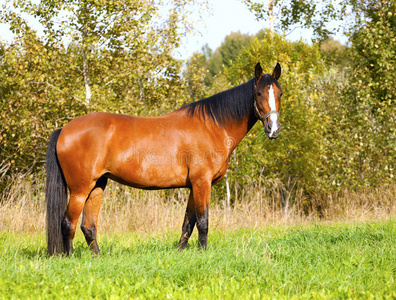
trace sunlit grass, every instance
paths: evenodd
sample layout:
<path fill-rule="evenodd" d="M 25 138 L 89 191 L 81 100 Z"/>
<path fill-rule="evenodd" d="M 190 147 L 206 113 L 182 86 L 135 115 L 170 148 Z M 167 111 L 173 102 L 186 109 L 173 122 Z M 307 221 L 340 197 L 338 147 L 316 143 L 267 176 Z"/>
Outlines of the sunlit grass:
<path fill-rule="evenodd" d="M 239 299 L 326 298 L 339 299 L 348 298 L 396 298 L 396 222 L 395 186 L 384 187 L 376 190 L 356 193 L 348 192 L 322 200 L 320 215 L 312 203 L 312 209 L 306 213 L 300 204 L 304 199 L 297 199 L 288 206 L 278 206 L 266 191 L 258 189 L 253 185 L 245 186 L 240 198 L 229 208 L 220 201 L 213 201 L 210 210 L 208 250 L 203 252 L 198 250 L 196 229 L 186 250 L 180 253 L 177 249 L 188 190 L 166 192 L 162 191 L 144 192 L 111 184 L 105 191 L 98 227 L 99 245 L 102 253 L 98 258 L 93 258 L 79 229 L 74 240 L 75 252 L 72 257 L 46 257 L 44 189 L 29 186 L 22 180 L 14 184 L 8 195 L 2 195 L 0 203 L 0 299 L 43 298 L 62 298 L 109 299 L 128 298 L 183 299 L 187 298 L 208 299 Z"/>
<path fill-rule="evenodd" d="M 186 251 L 178 252 L 177 247 L 178 233 L 172 232 L 154 235 L 130 233 L 100 236 L 101 255 L 96 258 L 92 257 L 80 234 L 75 241 L 75 252 L 72 257 L 46 257 L 44 233 L 31 235 L 2 232 L 0 236 L 0 298 L 21 298 L 25 297 L 40 298 L 66 297 L 77 298 L 154 298 L 158 299 L 171 298 L 181 299 L 190 298 L 211 299 L 250 298 L 356 298 L 354 299 L 396 297 L 396 222 L 392 220 L 386 222 L 370 223 L 270 227 L 264 230 L 244 229 L 233 231 L 217 231 L 210 233 L 210 243 L 207 251 L 199 251 L 195 233 Z"/>

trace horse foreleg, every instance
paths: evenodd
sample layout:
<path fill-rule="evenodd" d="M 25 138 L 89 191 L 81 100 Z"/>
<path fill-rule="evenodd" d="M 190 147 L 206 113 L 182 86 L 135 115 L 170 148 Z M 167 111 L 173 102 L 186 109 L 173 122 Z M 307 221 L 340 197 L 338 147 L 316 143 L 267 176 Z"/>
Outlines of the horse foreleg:
<path fill-rule="evenodd" d="M 192 188 L 195 207 L 196 215 L 196 223 L 198 231 L 198 246 L 202 249 L 206 249 L 207 245 L 207 239 L 208 229 L 209 219 L 208 221 L 209 213 L 209 205 L 211 186 L 211 182 L 209 181 L 199 180 L 198 182 L 194 183 Z"/>
<path fill-rule="evenodd" d="M 189 239 L 193 231 L 196 221 L 196 215 L 194 201 L 193 197 L 193 193 L 191 190 L 190 193 L 188 201 L 184 220 L 182 228 L 182 234 L 179 243 L 179 250 L 182 250 L 186 248 Z"/>
<path fill-rule="evenodd" d="M 107 183 L 107 178 L 102 176 L 97 182 L 95 187 L 90 194 L 88 199 L 85 204 L 83 212 L 83 216 L 81 224 L 81 230 L 83 231 L 86 241 L 92 252 L 96 255 L 100 253 L 96 238 L 97 234 L 97 221 L 101 206 L 101 201 L 102 195 Z"/>

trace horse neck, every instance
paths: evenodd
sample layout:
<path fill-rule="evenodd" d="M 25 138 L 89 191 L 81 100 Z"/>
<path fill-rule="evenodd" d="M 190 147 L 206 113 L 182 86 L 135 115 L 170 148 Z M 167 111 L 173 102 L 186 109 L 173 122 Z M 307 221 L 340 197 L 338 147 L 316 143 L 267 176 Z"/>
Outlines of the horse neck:
<path fill-rule="evenodd" d="M 254 113 L 253 109 L 246 116 L 242 121 L 238 122 L 232 123 L 225 127 L 225 130 L 230 147 L 230 151 L 232 152 L 247 134 L 257 121 L 258 120 Z"/>
<path fill-rule="evenodd" d="M 238 120 L 231 121 L 224 127 L 228 140 L 232 146 L 230 147 L 231 153 L 247 134 L 257 121 L 258 120 L 255 114 L 253 105 L 254 99 L 254 88 L 253 90 L 254 79 L 250 81 L 243 84 L 245 90 L 247 85 L 249 91 L 251 90 L 252 95 L 245 95 L 248 97 L 240 100 L 241 101 L 247 101 L 252 104 L 250 109 L 247 110 L 244 117 Z"/>

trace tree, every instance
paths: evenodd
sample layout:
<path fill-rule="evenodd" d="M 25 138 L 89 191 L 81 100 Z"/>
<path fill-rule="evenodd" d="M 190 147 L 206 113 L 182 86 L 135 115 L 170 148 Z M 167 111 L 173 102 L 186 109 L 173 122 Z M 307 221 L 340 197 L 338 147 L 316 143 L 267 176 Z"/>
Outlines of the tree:
<path fill-rule="evenodd" d="M 347 51 L 347 47 L 343 45 L 338 41 L 334 40 L 332 37 L 322 42 L 320 46 L 320 51 L 323 57 L 326 61 L 327 63 L 334 64 L 341 66 L 348 66 L 350 61 Z"/>
<path fill-rule="evenodd" d="M 314 39 L 325 40 L 332 34 L 335 32 L 336 28 L 330 28 L 329 26 L 331 21 L 336 20 L 342 20 L 347 16 L 346 12 L 348 7 L 345 1 L 337 1 L 335 2 L 330 0 L 322 1 L 281 1 L 271 0 L 267 3 L 263 1 L 247 0 L 242 0 L 252 12 L 254 12 L 257 20 L 261 20 L 270 21 L 270 29 L 276 27 L 285 32 L 289 32 L 298 27 L 313 29 Z"/>
<path fill-rule="evenodd" d="M 60 127 L 69 120 L 86 112 L 86 108 L 79 99 L 79 93 L 75 91 L 75 74 L 72 68 L 61 68 L 67 66 L 70 58 L 65 49 L 61 51 L 55 51 L 43 44 L 39 37 L 26 26 L 16 40 L 9 45 L 1 44 L 2 51 L 0 66 L 0 113 L 3 126 L 0 127 L 0 167 L 2 171 L 0 178 L 4 176 L 17 173 L 36 172 L 38 167 L 43 163 L 49 133 L 55 128 Z"/>
<path fill-rule="evenodd" d="M 109 0 L 98 1 L 94 0 L 42 0 L 38 5 L 26 0 L 13 1 L 14 9 L 18 8 L 22 12 L 32 15 L 43 25 L 45 34 L 43 38 L 48 46 L 54 45 L 58 46 L 67 42 L 78 48 L 79 61 L 75 62 L 80 70 L 83 80 L 85 92 L 85 104 L 89 105 L 92 95 L 92 86 L 98 83 L 93 78 L 93 70 L 116 67 L 121 64 L 120 60 L 135 60 L 135 65 L 131 66 L 135 72 L 135 77 L 138 85 L 143 89 L 148 76 L 161 72 L 165 68 L 171 70 L 174 63 L 171 54 L 179 42 L 181 32 L 178 28 L 187 26 L 187 20 L 183 8 L 189 1 L 179 0 L 173 1 L 167 12 L 164 7 L 162 22 L 155 19 L 160 19 L 158 3 L 154 0 L 115 1 Z M 101 56 L 106 51 L 107 59 L 99 62 L 97 58 Z M 152 69 L 143 68 L 144 64 Z"/>
<path fill-rule="evenodd" d="M 304 189 L 307 194 L 314 194 L 319 184 L 318 178 L 321 162 L 320 158 L 323 154 L 323 149 L 321 143 L 323 139 L 323 128 L 325 124 L 325 117 L 317 108 L 318 96 L 309 89 L 310 84 L 315 76 L 319 76 L 323 73 L 324 67 L 317 44 L 310 46 L 302 42 L 294 43 L 277 34 L 273 34 L 268 31 L 260 33 L 260 38 L 255 38 L 224 71 L 224 75 L 232 85 L 237 85 L 253 78 L 251 71 L 256 63 L 260 62 L 266 72 L 270 72 L 278 61 L 282 66 L 282 75 L 280 82 L 284 91 L 280 116 L 282 125 L 281 135 L 276 141 L 266 139 L 261 123 L 257 123 L 249 134 L 239 146 L 236 153 L 229 166 L 229 179 L 234 186 L 240 181 L 239 185 L 260 181 L 263 187 L 278 180 L 281 186 L 290 188 L 289 182 L 298 182 Z"/>
<path fill-rule="evenodd" d="M 370 101 L 370 104 L 374 104 L 376 110 L 381 110 L 381 106 L 391 107 L 395 105 L 396 93 L 396 88 L 394 83 L 396 82 L 396 6 L 395 2 L 373 0 L 368 2 L 357 2 L 357 9 L 361 12 L 355 26 L 351 29 L 351 37 L 352 45 L 351 49 L 352 59 L 355 71 L 354 75 L 356 79 L 355 82 L 366 87 L 365 89 L 355 87 L 359 90 L 358 97 L 361 101 Z M 372 103 L 377 100 L 377 104 Z"/>
<path fill-rule="evenodd" d="M 349 106 L 349 120 L 354 130 L 350 142 L 355 146 L 354 165 L 354 172 L 361 179 L 360 186 L 376 186 L 394 181 L 396 138 L 396 89 L 395 85 L 396 79 L 396 2 L 378 0 L 357 2 L 355 7 L 361 11 L 355 25 L 351 30 L 351 37 L 352 45 L 350 50 L 353 72 L 351 73 L 350 86 L 346 94 Z"/>
<path fill-rule="evenodd" d="M 153 115 L 169 111 L 184 101 L 183 93 L 184 85 L 180 75 L 182 62 L 172 58 L 172 51 L 178 46 L 181 36 L 190 29 L 188 14 L 197 1 L 189 0 L 177 0 L 166 3 L 148 0 L 123 1 L 119 0 L 43 0 L 38 3 L 26 0 L 14 0 L 5 2 L 0 13 L 0 22 L 8 24 L 16 37 L 10 44 L 1 44 L 0 81 L 0 112 L 4 126 L 0 126 L 0 164 L 1 176 L 24 172 L 35 171 L 42 166 L 49 134 L 53 129 L 61 127 L 70 120 L 82 114 L 92 111 L 104 111 L 133 114 Z M 44 27 L 44 35 L 38 35 L 25 19 L 25 14 L 35 17 Z"/>
<path fill-rule="evenodd" d="M 187 69 L 184 76 L 188 79 L 190 94 L 195 96 L 191 97 L 196 100 L 200 97 L 207 94 L 208 90 L 210 90 L 215 81 L 215 77 L 219 75 L 223 71 L 224 67 L 228 67 L 237 56 L 241 53 L 244 48 L 249 46 L 254 37 L 247 34 L 243 34 L 239 32 L 233 32 L 226 36 L 224 40 L 218 48 L 214 51 L 206 45 L 202 48 L 201 52 L 194 53 L 187 63 Z M 196 93 L 198 88 L 202 93 Z M 219 92 L 216 88 L 213 92 Z M 198 98 L 194 97 L 199 94 Z"/>

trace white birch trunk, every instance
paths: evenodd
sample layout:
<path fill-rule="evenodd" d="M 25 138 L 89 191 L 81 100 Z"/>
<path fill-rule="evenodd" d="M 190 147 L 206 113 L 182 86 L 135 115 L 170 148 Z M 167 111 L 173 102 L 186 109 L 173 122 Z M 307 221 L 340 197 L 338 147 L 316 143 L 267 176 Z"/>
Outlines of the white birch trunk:
<path fill-rule="evenodd" d="M 230 207 L 230 199 L 231 197 L 230 192 L 230 188 L 228 178 L 228 171 L 227 171 L 224 178 L 225 178 L 226 188 L 226 206 L 229 207 Z"/>
<path fill-rule="evenodd" d="M 269 17 L 270 27 L 270 31 L 271 35 L 273 35 L 275 31 L 274 26 L 275 22 L 274 11 L 273 13 L 274 5 L 274 1 L 276 0 L 269 0 Z"/>
<path fill-rule="evenodd" d="M 90 103 L 91 98 L 92 94 L 91 92 L 89 75 L 88 70 L 88 63 L 86 53 L 84 49 L 83 54 L 83 72 L 85 91 L 85 104 L 88 106 Z"/>

